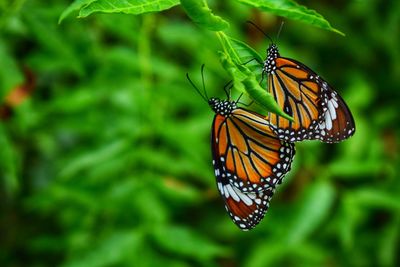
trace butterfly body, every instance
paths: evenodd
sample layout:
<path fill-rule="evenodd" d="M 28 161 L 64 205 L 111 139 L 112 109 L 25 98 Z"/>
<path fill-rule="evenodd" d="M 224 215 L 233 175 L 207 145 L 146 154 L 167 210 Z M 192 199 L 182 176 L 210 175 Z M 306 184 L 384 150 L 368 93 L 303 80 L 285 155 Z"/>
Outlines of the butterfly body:
<path fill-rule="evenodd" d="M 267 51 L 267 57 L 264 63 L 263 72 L 268 75 L 268 90 L 274 97 L 280 107 L 288 114 L 294 118 L 294 123 L 271 112 L 268 117 L 268 121 L 273 125 L 273 129 L 280 139 L 292 142 L 314 139 L 329 143 L 338 142 L 348 138 L 354 134 L 355 130 L 354 120 L 350 111 L 343 99 L 333 90 L 331 86 L 317 74 L 305 65 L 293 59 L 281 57 L 279 53 L 278 48 L 275 44 L 271 44 Z"/>

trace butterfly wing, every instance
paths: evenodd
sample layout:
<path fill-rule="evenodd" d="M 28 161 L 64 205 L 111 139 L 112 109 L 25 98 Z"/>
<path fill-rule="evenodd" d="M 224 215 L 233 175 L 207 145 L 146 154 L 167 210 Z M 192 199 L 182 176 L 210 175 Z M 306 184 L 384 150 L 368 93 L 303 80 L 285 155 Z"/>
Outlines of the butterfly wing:
<path fill-rule="evenodd" d="M 294 118 L 294 123 L 273 113 L 269 114 L 268 120 L 276 126 L 276 132 L 280 138 L 292 142 L 310 139 L 318 139 L 325 142 L 339 142 L 351 136 L 354 132 L 354 121 L 347 106 L 337 93 L 323 80 L 313 71 L 303 64 L 295 60 L 281 57 L 273 59 L 274 69 L 268 76 L 268 90 L 274 97 L 281 108 L 288 114 Z M 335 137 L 328 137 L 321 134 L 323 129 L 326 134 L 327 130 L 322 128 L 324 120 L 329 123 L 329 117 L 332 124 L 338 125 L 329 129 L 330 133 Z M 337 103 L 337 107 L 333 104 Z M 346 115 L 343 118 L 342 114 Z M 339 130 L 339 133 L 334 130 Z"/>
<path fill-rule="evenodd" d="M 232 186 L 234 192 L 233 195 L 229 195 L 227 199 L 225 194 L 224 197 L 225 203 L 225 207 L 231 218 L 236 225 L 244 231 L 249 230 L 255 227 L 264 217 L 269 207 L 269 204 L 275 190 L 275 189 L 270 188 L 264 191 L 256 193 L 244 193 Z M 221 195 L 223 193 L 220 191 Z M 235 200 L 239 199 L 240 201 Z"/>
<path fill-rule="evenodd" d="M 293 144 L 279 140 L 269 127 L 269 123 L 260 115 L 237 107 L 228 117 L 217 114 L 213 122 L 211 139 L 213 162 L 218 189 L 225 203 L 225 207 L 232 220 L 241 230 L 248 230 L 254 228 L 263 218 L 269 207 L 269 203 L 275 190 L 275 185 L 282 182 L 283 177 L 290 169 L 295 152 Z"/>
<path fill-rule="evenodd" d="M 249 230 L 255 227 L 263 218 L 269 207 L 269 203 L 276 188 L 270 187 L 264 191 L 253 193 L 245 193 L 241 191 L 236 187 L 230 184 L 227 178 L 222 176 L 223 172 L 216 177 L 217 181 L 218 189 L 225 203 L 225 207 L 233 222 L 242 230 Z"/>
<path fill-rule="evenodd" d="M 256 193 L 270 188 L 274 188 L 277 183 L 280 183 L 285 174 L 290 170 L 292 161 L 295 153 L 294 145 L 279 139 L 270 127 L 270 124 L 260 115 L 237 107 L 229 116 L 216 115 L 213 123 L 212 134 L 212 148 L 214 163 L 221 162 L 220 164 L 214 166 L 216 175 L 227 179 L 228 183 L 246 193 Z"/>
<path fill-rule="evenodd" d="M 354 134 L 355 130 L 355 125 L 353 117 L 349 109 L 343 99 L 333 90 L 329 86 L 326 82 L 322 80 L 321 82 L 321 86 L 326 89 L 326 96 L 324 104 L 327 108 L 324 114 L 322 119 L 319 123 L 313 134 L 313 139 L 318 139 L 324 142 L 333 143 L 339 142 L 346 139 L 350 137 Z"/>

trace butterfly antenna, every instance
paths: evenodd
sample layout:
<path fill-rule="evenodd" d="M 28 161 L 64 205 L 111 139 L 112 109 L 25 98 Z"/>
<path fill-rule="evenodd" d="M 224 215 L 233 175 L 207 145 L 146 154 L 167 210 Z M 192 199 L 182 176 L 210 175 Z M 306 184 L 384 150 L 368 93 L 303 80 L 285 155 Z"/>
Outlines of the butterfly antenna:
<path fill-rule="evenodd" d="M 205 64 L 202 64 L 201 69 L 202 82 L 203 86 L 203 90 L 205 97 L 208 103 L 208 99 L 209 99 L 207 95 L 207 93 L 205 87 L 204 74 L 204 70 Z"/>
<path fill-rule="evenodd" d="M 280 27 L 277 34 L 277 42 L 278 40 L 283 27 L 284 23 L 283 19 L 280 26 Z"/>
<path fill-rule="evenodd" d="M 254 102 L 255 101 L 251 101 L 251 102 L 247 104 L 242 102 L 238 102 L 238 103 L 243 105 L 247 107 L 253 104 Z"/>
<path fill-rule="evenodd" d="M 242 92 L 236 101 L 236 104 L 239 103 L 240 98 L 244 95 L 243 94 Z"/>
<path fill-rule="evenodd" d="M 224 86 L 224 90 L 229 101 L 231 97 L 231 91 L 230 89 L 234 86 L 230 85 L 232 84 L 232 81 L 230 81 Z M 229 89 L 229 93 L 228 91 Z"/>
<path fill-rule="evenodd" d="M 208 102 L 208 99 L 203 95 L 202 95 L 200 91 L 195 85 L 190 78 L 188 73 L 186 73 L 186 76 L 188 80 L 192 86 L 201 97 L 207 102 Z"/>
<path fill-rule="evenodd" d="M 259 26 L 254 23 L 250 21 L 247 21 L 247 23 L 251 24 L 253 26 L 262 33 L 263 33 L 263 35 L 267 37 L 271 42 L 272 43 L 274 43 L 271 37 L 266 34 Z"/>

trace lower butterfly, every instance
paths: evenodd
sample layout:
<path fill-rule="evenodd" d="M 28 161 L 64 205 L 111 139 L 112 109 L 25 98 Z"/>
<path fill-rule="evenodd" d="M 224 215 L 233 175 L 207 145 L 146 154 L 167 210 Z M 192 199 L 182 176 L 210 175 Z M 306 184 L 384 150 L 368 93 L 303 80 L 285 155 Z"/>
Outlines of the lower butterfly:
<path fill-rule="evenodd" d="M 226 210 L 235 224 L 242 230 L 248 230 L 254 228 L 264 216 L 269 207 L 269 203 L 277 185 L 281 183 L 284 176 L 290 169 L 295 152 L 294 144 L 279 139 L 264 116 L 236 106 L 239 101 L 222 100 L 215 98 L 208 98 L 203 85 L 204 94 L 203 96 L 187 75 L 188 79 L 196 90 L 208 103 L 215 113 L 212 125 L 211 143 L 213 163 L 218 189 L 225 203 Z"/>

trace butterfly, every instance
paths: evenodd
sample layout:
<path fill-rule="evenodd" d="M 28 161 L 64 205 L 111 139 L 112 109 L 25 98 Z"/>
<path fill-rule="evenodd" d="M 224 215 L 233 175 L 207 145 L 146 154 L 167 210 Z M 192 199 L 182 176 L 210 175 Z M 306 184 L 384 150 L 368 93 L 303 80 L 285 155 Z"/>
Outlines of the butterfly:
<path fill-rule="evenodd" d="M 276 44 L 272 43 L 267 50 L 267 57 L 264 63 L 263 70 L 263 74 L 268 74 L 268 89 L 284 112 L 293 117 L 294 121 L 290 121 L 273 113 L 269 113 L 268 120 L 274 126 L 274 132 L 282 139 L 287 141 L 294 142 L 309 139 L 317 139 L 324 142 L 331 143 L 339 142 L 352 136 L 355 131 L 355 125 L 353 117 L 348 107 L 342 98 L 328 83 L 312 70 L 303 64 L 293 59 L 281 57 Z"/>
<path fill-rule="evenodd" d="M 207 101 L 215 113 L 215 115 L 212 126 L 212 135 L 211 140 L 213 163 L 215 171 L 215 176 L 220 178 L 243 192 L 256 193 L 267 189 L 273 187 L 282 180 L 284 174 L 289 171 L 294 152 L 294 144 L 280 140 L 273 131 L 269 123 L 262 115 L 237 107 L 237 101 L 221 100 L 216 98 L 212 98 Z M 218 186 L 223 188 L 226 183 L 222 183 Z"/>
<path fill-rule="evenodd" d="M 294 144 L 280 140 L 273 131 L 269 123 L 263 116 L 236 106 L 236 102 L 211 98 L 209 104 L 216 114 L 212 126 L 212 135 L 211 140 L 213 164 L 219 192 L 224 200 L 226 208 L 233 222 L 243 230 L 248 230 L 254 228 L 264 216 L 267 210 L 276 185 L 281 183 L 284 176 L 290 169 L 295 152 Z"/>
<path fill-rule="evenodd" d="M 242 230 L 248 230 L 254 228 L 264 216 L 269 207 L 269 203 L 277 185 L 281 183 L 284 176 L 290 169 L 295 153 L 294 144 L 279 139 L 264 116 L 237 106 L 238 101 L 222 100 L 215 98 L 208 99 L 207 95 L 203 96 L 187 75 L 188 79 L 199 94 L 204 98 L 215 113 L 211 131 L 211 148 L 216 181 L 219 192 L 224 201 L 226 210 L 235 224 Z"/>

